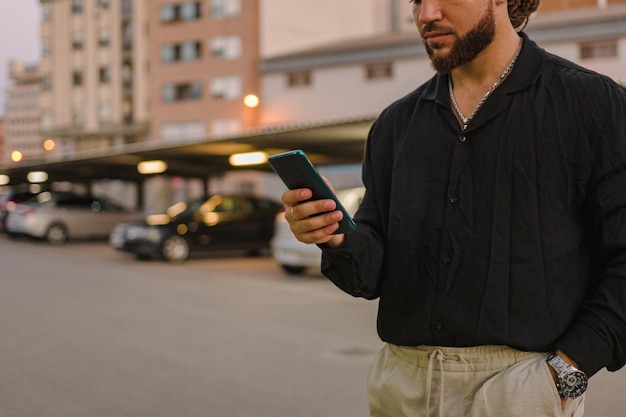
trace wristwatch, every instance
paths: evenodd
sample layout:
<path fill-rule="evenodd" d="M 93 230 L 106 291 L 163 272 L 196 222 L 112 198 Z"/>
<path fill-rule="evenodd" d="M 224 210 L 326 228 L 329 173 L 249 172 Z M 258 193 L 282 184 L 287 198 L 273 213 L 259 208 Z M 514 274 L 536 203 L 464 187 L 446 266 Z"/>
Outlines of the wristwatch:
<path fill-rule="evenodd" d="M 546 361 L 556 372 L 557 376 L 557 388 L 560 395 L 566 398 L 576 398 L 583 394 L 586 391 L 588 383 L 588 377 L 584 372 L 567 363 L 557 354 L 550 354 Z"/>

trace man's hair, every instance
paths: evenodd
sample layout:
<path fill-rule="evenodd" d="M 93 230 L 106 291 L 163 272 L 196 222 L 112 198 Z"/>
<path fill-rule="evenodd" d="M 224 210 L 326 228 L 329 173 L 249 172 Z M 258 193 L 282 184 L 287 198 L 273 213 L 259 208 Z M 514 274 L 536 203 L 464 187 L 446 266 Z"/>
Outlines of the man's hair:
<path fill-rule="evenodd" d="M 509 16 L 509 18 L 514 28 L 519 29 L 520 31 L 524 29 L 526 25 L 531 14 L 536 11 L 539 5 L 540 0 L 507 0 Z"/>

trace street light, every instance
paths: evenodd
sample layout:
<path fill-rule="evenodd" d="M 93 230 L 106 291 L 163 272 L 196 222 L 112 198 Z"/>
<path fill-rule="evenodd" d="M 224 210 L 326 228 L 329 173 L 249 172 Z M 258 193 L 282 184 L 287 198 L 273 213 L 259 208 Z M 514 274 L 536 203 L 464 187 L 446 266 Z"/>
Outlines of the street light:
<path fill-rule="evenodd" d="M 267 162 L 268 158 L 267 152 L 260 151 L 256 152 L 241 153 L 234 154 L 229 157 L 229 163 L 233 166 L 238 166 L 257 165 L 262 164 Z"/>
<path fill-rule="evenodd" d="M 259 98 L 255 95 L 253 94 L 249 94 L 244 97 L 244 105 L 250 108 L 254 108 L 258 106 L 259 102 Z"/>
<path fill-rule="evenodd" d="M 27 174 L 27 178 L 30 183 L 42 183 L 47 181 L 48 180 L 48 176 L 47 172 L 43 171 L 32 171 Z"/>
<path fill-rule="evenodd" d="M 166 171 L 168 166 L 166 162 L 161 160 L 151 160 L 149 161 L 142 161 L 137 165 L 137 169 L 139 173 L 148 175 L 149 174 L 157 174 L 162 173 Z"/>
<path fill-rule="evenodd" d="M 46 151 L 50 151 L 54 149 L 55 147 L 55 141 L 51 139 L 46 139 L 43 143 L 43 147 Z"/>
<path fill-rule="evenodd" d="M 14 162 L 18 162 L 22 160 L 23 156 L 21 152 L 19 151 L 13 151 L 11 154 L 11 160 Z"/>

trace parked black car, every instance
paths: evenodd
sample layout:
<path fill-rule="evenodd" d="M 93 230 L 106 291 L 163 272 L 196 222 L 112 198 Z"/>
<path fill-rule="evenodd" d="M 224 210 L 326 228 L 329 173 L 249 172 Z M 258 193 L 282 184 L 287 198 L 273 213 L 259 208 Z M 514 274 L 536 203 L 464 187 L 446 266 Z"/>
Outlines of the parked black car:
<path fill-rule="evenodd" d="M 149 216 L 142 222 L 128 222 L 118 224 L 111 233 L 109 242 L 114 249 L 135 254 L 138 258 L 145 259 L 160 257 L 171 262 L 184 262 L 191 253 L 215 250 L 246 250 L 251 254 L 257 254 L 264 249 L 269 249 L 269 244 L 274 232 L 274 217 L 283 208 L 280 203 L 267 198 L 238 195 L 216 195 L 207 198 L 189 202 L 179 202 L 170 207 L 166 214 Z"/>

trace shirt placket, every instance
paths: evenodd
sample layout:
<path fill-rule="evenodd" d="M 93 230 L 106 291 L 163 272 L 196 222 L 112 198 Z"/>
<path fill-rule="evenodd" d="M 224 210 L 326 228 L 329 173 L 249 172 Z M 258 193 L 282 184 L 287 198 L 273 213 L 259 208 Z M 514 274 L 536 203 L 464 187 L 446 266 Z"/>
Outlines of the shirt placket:
<path fill-rule="evenodd" d="M 460 211 L 463 196 L 461 192 L 461 175 L 470 158 L 469 137 L 467 131 L 462 131 L 457 136 L 453 145 L 450 163 L 450 175 L 446 195 L 446 203 L 441 232 L 436 299 L 431 325 L 435 341 L 442 337 L 446 327 L 445 306 L 446 299 L 457 271 L 461 253 L 457 238 L 459 229 Z"/>

